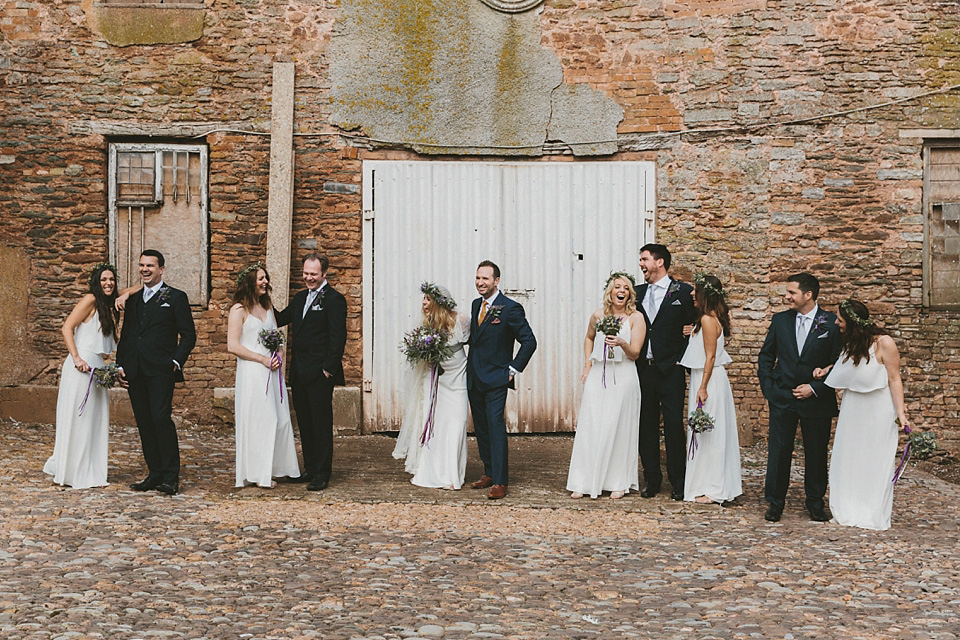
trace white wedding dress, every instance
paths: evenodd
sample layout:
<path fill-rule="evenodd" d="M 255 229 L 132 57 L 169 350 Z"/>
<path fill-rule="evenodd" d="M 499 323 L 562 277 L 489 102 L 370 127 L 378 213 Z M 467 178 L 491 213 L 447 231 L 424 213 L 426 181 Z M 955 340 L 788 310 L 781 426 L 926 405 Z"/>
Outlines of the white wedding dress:
<path fill-rule="evenodd" d="M 714 430 L 696 434 L 696 447 L 692 460 L 688 453 L 684 485 L 684 500 L 693 501 L 701 495 L 719 503 L 731 500 L 742 494 L 740 454 L 736 413 L 732 392 L 725 368 L 732 360 L 724 348 L 724 335 L 718 337 L 715 363 L 710 379 L 707 384 L 707 401 L 702 409 L 714 419 Z M 690 369 L 690 381 L 688 393 L 688 416 L 697 409 L 696 395 L 703 379 L 706 356 L 702 330 L 690 336 L 686 351 L 678 364 Z M 692 431 L 687 427 L 687 443 L 689 448 L 692 438 Z"/>
<path fill-rule="evenodd" d="M 825 380 L 825 384 L 835 389 L 844 389 L 835 435 L 829 470 L 829 505 L 836 523 L 870 529 L 885 530 L 890 527 L 894 486 L 892 480 L 897 464 L 898 428 L 895 421 L 897 417 L 885 366 L 877 361 L 873 345 L 870 349 L 870 360 L 856 365 L 842 354 Z"/>
<path fill-rule="evenodd" d="M 621 347 L 612 347 L 612 358 L 608 355 L 604 372 L 604 357 L 607 350 L 603 334 L 597 334 L 590 358 L 593 363 L 584 386 L 566 487 L 568 491 L 596 498 L 604 491 L 621 491 L 625 493 L 639 488 L 638 459 L 639 418 L 641 394 L 636 362 L 625 357 Z M 629 320 L 624 320 L 618 335 L 629 344 L 631 335 Z"/>
<path fill-rule="evenodd" d="M 280 370 L 272 371 L 258 362 L 237 358 L 235 389 L 236 471 L 236 487 L 243 487 L 247 482 L 270 488 L 273 477 L 295 477 L 300 475 L 290 414 L 290 399 L 285 388 L 281 399 Z M 240 344 L 255 353 L 269 356 L 269 352 L 259 341 L 260 330 L 277 328 L 273 311 L 269 309 L 265 323 L 249 312 L 243 323 Z"/>
<path fill-rule="evenodd" d="M 107 467 L 109 412 L 108 391 L 90 383 L 90 374 L 77 371 L 72 357 L 68 355 L 62 367 L 56 414 L 56 436 L 53 454 L 44 465 L 43 471 L 53 476 L 54 482 L 76 488 L 107 486 Z M 92 368 L 103 368 L 104 357 L 115 349 L 116 343 L 112 336 L 103 336 L 98 315 L 96 311 L 91 319 L 77 326 L 74 331 L 74 339 L 79 356 Z M 83 413 L 78 415 L 89 386 L 90 392 Z"/>
<path fill-rule="evenodd" d="M 466 427 L 468 404 L 466 377 L 467 360 L 464 346 L 469 338 L 469 318 L 459 314 L 450 339 L 454 354 L 440 365 L 444 372 L 439 376 L 433 435 L 425 445 L 420 442 L 429 409 L 431 377 L 430 367 L 422 363 L 413 367 L 404 417 L 393 454 L 394 458 L 405 459 L 405 470 L 413 475 L 411 481 L 414 485 L 431 488 L 461 488 L 464 480 L 467 460 Z"/>

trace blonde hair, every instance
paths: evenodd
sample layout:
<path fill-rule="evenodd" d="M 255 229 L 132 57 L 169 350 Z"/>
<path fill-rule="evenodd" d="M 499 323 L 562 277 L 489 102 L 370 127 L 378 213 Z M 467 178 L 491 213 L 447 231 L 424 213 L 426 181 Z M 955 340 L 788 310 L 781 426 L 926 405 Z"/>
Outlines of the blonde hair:
<path fill-rule="evenodd" d="M 627 286 L 629 293 L 625 306 L 625 312 L 627 316 L 631 315 L 637 311 L 636 302 L 636 292 L 631 282 L 626 277 L 617 277 L 610 280 L 604 290 L 603 297 L 603 311 L 604 315 L 612 315 L 613 311 L 612 292 L 617 281 L 623 281 Z"/>
<path fill-rule="evenodd" d="M 435 329 L 441 330 L 448 333 L 452 332 L 456 322 L 456 316 L 447 309 L 438 304 L 436 300 L 431 296 L 427 295 L 428 303 L 427 309 L 423 313 L 423 325 Z"/>

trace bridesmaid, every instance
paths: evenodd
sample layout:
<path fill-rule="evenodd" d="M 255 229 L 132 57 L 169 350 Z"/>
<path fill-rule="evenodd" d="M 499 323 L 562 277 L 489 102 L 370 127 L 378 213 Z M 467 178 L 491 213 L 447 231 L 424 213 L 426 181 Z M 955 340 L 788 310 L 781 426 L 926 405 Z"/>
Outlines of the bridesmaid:
<path fill-rule="evenodd" d="M 635 361 L 640 354 L 646 332 L 644 317 L 636 308 L 636 295 L 633 276 L 621 271 L 611 274 L 605 286 L 602 306 L 590 316 L 583 347 L 585 363 L 580 379 L 584 386 L 566 487 L 574 500 L 587 495 L 595 499 L 603 491 L 610 491 L 610 497 L 618 500 L 629 491 L 638 489 L 638 428 L 641 393 Z M 618 335 L 599 336 L 596 327 L 598 320 L 611 315 L 620 318 L 622 322 Z"/>
<path fill-rule="evenodd" d="M 851 299 L 840 302 L 837 322 L 841 335 L 842 352 L 837 362 L 829 368 L 814 370 L 814 376 L 820 378 L 826 374 L 825 384 L 835 389 L 844 389 L 829 468 L 830 506 L 835 524 L 885 531 L 890 528 L 898 436 L 897 419 L 904 430 L 909 426 L 904 401 L 903 387 L 900 371 L 900 357 L 896 344 L 887 331 L 877 326 L 864 303 Z"/>
<path fill-rule="evenodd" d="M 95 266 L 89 280 L 89 290 L 75 306 L 63 324 L 62 333 L 68 354 L 62 368 L 56 412 L 56 437 L 53 454 L 44 465 L 43 471 L 52 476 L 55 483 L 76 488 L 84 488 L 107 485 L 107 466 L 109 405 L 107 391 L 90 382 L 91 369 L 104 366 L 104 358 L 116 348 L 116 332 L 120 314 L 113 307 L 117 297 L 116 284 L 116 269 L 111 265 L 102 263 Z M 88 389 L 90 389 L 83 412 L 79 413 Z"/>
<path fill-rule="evenodd" d="M 265 488 L 275 487 L 274 477 L 296 477 L 300 475 L 289 408 L 289 398 L 282 387 L 280 355 L 272 354 L 258 341 L 261 330 L 276 330 L 277 326 L 270 296 L 269 276 L 264 266 L 258 262 L 242 270 L 237 279 L 237 285 L 229 315 L 227 334 L 228 352 L 237 357 L 235 389 L 236 471 L 236 487 L 242 487 L 251 482 Z"/>
<path fill-rule="evenodd" d="M 688 416 L 700 405 L 714 420 L 714 430 L 697 434 L 695 449 L 691 429 L 687 428 L 687 441 L 691 448 L 686 467 L 684 489 L 684 500 L 702 503 L 721 503 L 732 500 L 742 494 L 741 468 L 736 413 L 730 384 L 724 367 L 732 361 L 724 347 L 724 342 L 731 332 L 729 311 L 721 281 L 713 275 L 699 274 L 695 277 L 694 304 L 700 315 L 683 357 L 679 364 L 690 369 L 690 384 L 688 396 Z"/>

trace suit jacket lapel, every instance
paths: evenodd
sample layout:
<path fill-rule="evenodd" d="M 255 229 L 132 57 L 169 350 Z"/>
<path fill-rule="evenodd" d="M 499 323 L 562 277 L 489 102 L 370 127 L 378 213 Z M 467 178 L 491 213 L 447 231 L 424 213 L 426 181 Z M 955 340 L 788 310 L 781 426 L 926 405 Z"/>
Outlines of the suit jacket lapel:
<path fill-rule="evenodd" d="M 492 318 L 490 314 L 490 310 L 497 302 L 502 294 L 499 291 L 497 294 L 488 306 L 487 313 L 485 317 L 483 322 L 479 324 L 478 329 L 478 333 L 484 330 L 491 322 Z M 478 307 L 477 316 L 479 320 L 479 305 Z M 481 306 L 483 299 L 481 297 L 480 302 Z"/>
<path fill-rule="evenodd" d="M 304 313 L 304 308 L 306 304 L 307 295 L 307 291 L 303 290 L 297 294 L 294 299 L 294 306 L 293 331 L 294 335 L 298 334 L 305 323 L 306 316 Z"/>

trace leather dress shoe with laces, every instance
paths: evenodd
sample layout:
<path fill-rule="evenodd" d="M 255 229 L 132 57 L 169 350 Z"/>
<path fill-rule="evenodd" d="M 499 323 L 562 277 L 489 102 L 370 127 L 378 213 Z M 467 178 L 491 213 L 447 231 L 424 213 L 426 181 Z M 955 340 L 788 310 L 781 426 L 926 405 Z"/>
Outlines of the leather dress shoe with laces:
<path fill-rule="evenodd" d="M 141 492 L 155 489 L 161 482 L 159 477 L 148 477 L 140 482 L 131 484 L 130 489 Z"/>
<path fill-rule="evenodd" d="M 325 479 L 315 478 L 310 481 L 306 488 L 309 491 L 321 491 L 326 489 L 329 485 L 329 481 Z"/>
<path fill-rule="evenodd" d="M 826 522 L 830 520 L 831 516 L 825 509 L 822 505 L 821 506 L 809 507 L 808 510 L 811 520 L 819 522 Z"/>
<path fill-rule="evenodd" d="M 507 485 L 492 485 L 491 489 L 487 496 L 488 499 L 493 500 L 500 499 L 504 498 L 507 494 Z"/>
<path fill-rule="evenodd" d="M 782 508 L 778 507 L 774 505 L 770 505 L 767 510 L 764 516 L 765 520 L 772 522 L 776 522 L 780 521 L 782 513 Z"/>
<path fill-rule="evenodd" d="M 474 489 L 483 489 L 488 488 L 493 486 L 493 479 L 489 476 L 483 475 L 480 479 L 474 482 L 469 486 Z"/>
<path fill-rule="evenodd" d="M 156 490 L 161 493 L 168 495 L 176 495 L 179 491 L 179 485 L 178 481 L 175 481 L 171 483 L 161 483 L 156 486 Z"/>
<path fill-rule="evenodd" d="M 672 500 L 677 501 L 682 501 L 684 498 L 684 493 L 683 489 L 673 489 L 671 492 L 671 496 Z"/>
<path fill-rule="evenodd" d="M 660 486 L 650 483 L 645 483 L 640 493 L 641 497 L 646 498 L 651 498 L 657 495 L 660 490 Z"/>

